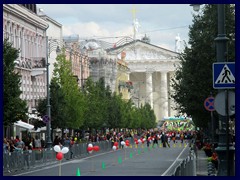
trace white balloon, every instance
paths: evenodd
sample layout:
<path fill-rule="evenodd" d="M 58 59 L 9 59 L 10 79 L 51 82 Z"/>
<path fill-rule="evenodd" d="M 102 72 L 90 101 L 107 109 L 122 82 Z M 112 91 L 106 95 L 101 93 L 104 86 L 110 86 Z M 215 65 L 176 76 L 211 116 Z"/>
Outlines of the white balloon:
<path fill-rule="evenodd" d="M 144 143 L 146 140 L 144 137 L 143 139 Z"/>
<path fill-rule="evenodd" d="M 69 150 L 69 148 L 67 147 L 65 147 L 60 151 L 64 154 L 66 154 Z"/>
<path fill-rule="evenodd" d="M 92 144 L 88 144 L 88 147 L 93 147 L 93 145 Z"/>
<path fill-rule="evenodd" d="M 60 152 L 61 150 L 60 146 L 59 145 L 55 145 L 54 148 L 55 153 L 56 152 Z"/>
<path fill-rule="evenodd" d="M 140 144 L 143 142 L 139 139 L 138 142 Z"/>
<path fill-rule="evenodd" d="M 115 151 L 116 150 L 116 146 L 114 146 L 111 148 Z"/>
<path fill-rule="evenodd" d="M 121 141 L 121 145 L 125 145 L 125 142 L 123 141 Z"/>

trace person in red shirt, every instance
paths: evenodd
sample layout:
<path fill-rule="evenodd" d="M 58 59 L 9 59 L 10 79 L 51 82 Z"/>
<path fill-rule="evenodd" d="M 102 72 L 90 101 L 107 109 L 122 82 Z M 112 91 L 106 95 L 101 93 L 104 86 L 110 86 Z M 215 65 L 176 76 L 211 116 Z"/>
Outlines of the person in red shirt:
<path fill-rule="evenodd" d="M 213 159 L 211 160 L 213 164 L 214 164 L 216 169 L 218 170 L 218 156 L 216 152 L 213 152 L 211 158 Z"/>

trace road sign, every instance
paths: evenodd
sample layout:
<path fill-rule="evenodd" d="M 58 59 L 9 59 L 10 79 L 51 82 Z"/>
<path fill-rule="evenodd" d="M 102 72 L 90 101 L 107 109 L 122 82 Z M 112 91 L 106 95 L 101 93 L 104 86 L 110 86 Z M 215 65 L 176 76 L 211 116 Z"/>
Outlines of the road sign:
<path fill-rule="evenodd" d="M 44 115 L 42 119 L 44 123 L 48 123 L 50 119 L 49 116 L 45 115 Z"/>
<path fill-rule="evenodd" d="M 215 103 L 215 108 L 218 114 L 223 115 L 221 116 L 225 116 L 227 115 L 226 110 L 226 105 L 225 100 L 226 94 L 225 92 L 221 92 L 217 94 L 215 98 L 214 105 Z M 230 116 L 235 114 L 235 93 L 232 91 L 228 91 L 228 112 L 229 116 Z"/>
<path fill-rule="evenodd" d="M 228 89 L 235 88 L 235 62 L 223 62 L 221 63 L 213 63 L 213 88 L 216 89 Z"/>
<path fill-rule="evenodd" d="M 209 111 L 214 111 L 215 110 L 214 105 L 214 97 L 209 97 L 205 99 L 204 104 L 205 109 Z"/>

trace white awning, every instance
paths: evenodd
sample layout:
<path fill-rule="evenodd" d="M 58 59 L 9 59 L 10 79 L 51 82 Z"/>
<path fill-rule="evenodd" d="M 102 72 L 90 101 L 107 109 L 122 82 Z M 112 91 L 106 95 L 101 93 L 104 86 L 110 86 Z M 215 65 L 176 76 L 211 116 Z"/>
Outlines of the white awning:
<path fill-rule="evenodd" d="M 24 128 L 30 130 L 34 128 L 34 126 L 30 124 L 24 122 L 20 120 L 16 122 L 15 121 L 14 125 Z"/>

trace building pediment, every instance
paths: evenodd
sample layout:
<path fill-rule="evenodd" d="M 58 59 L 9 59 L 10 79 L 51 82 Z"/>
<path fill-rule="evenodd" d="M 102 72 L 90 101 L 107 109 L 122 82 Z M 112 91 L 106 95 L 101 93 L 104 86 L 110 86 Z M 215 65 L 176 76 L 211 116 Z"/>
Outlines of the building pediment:
<path fill-rule="evenodd" d="M 126 53 L 125 59 L 127 62 L 136 61 L 136 60 L 139 61 L 145 60 L 143 61 L 154 60 L 152 61 L 159 60 L 168 60 L 179 59 L 177 58 L 179 54 L 175 52 L 147 43 L 143 42 L 139 40 L 138 41 L 134 41 L 130 43 L 124 45 L 120 47 L 116 47 L 116 48 L 111 50 L 111 53 L 116 53 L 119 59 L 121 58 L 121 53 L 124 52 Z"/>

